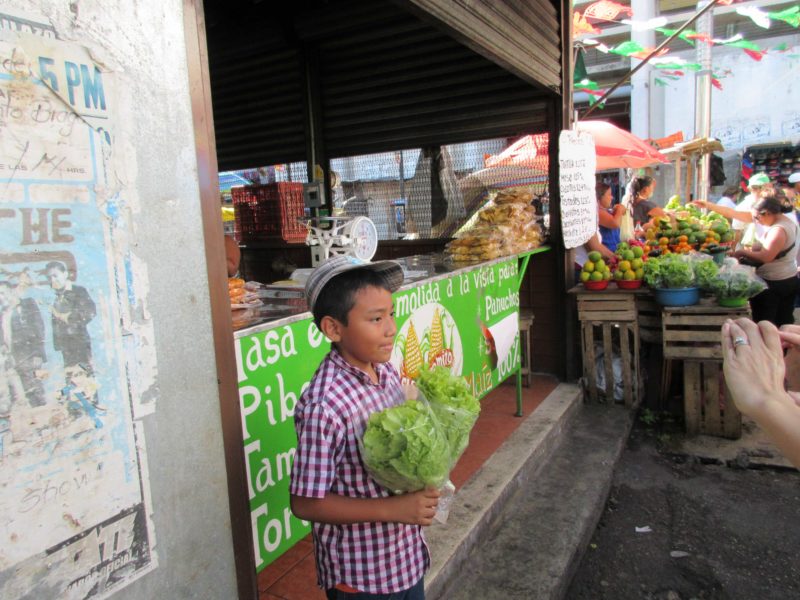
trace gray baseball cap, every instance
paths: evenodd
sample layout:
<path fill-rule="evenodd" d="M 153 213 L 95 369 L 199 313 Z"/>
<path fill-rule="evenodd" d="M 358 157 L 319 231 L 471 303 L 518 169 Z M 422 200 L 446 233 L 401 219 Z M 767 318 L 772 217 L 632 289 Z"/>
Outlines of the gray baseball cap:
<path fill-rule="evenodd" d="M 305 285 L 305 293 L 309 310 L 313 311 L 316 302 L 321 292 L 331 279 L 340 274 L 355 269 L 368 269 L 379 274 L 383 279 L 390 291 L 394 292 L 403 284 L 404 276 L 402 268 L 397 262 L 391 261 L 368 262 L 354 257 L 341 255 L 330 258 L 312 271 Z"/>

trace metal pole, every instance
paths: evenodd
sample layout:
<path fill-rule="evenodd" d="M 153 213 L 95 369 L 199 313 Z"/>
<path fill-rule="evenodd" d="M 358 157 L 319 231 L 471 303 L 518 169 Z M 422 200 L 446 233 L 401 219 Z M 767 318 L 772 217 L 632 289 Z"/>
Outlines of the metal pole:
<path fill-rule="evenodd" d="M 593 104 L 582 117 L 584 120 L 598 106 L 607 98 L 629 78 L 647 64 L 653 56 L 656 56 L 659 52 L 688 27 L 709 10 L 716 5 L 719 0 L 711 0 L 701 11 L 697 13 L 658 46 L 638 65 L 633 70 L 626 74 L 616 83 L 604 93 L 602 97 Z"/>
<path fill-rule="evenodd" d="M 696 59 L 701 68 L 695 75 L 695 138 L 709 138 L 711 123 L 711 81 L 712 77 L 711 56 L 712 52 L 711 45 L 699 40 L 696 47 Z M 695 182 L 694 194 L 695 199 L 707 199 L 709 190 L 710 153 L 703 153 L 700 157 Z M 713 38 L 713 11 L 707 11 L 697 22 L 697 32 Z M 700 0 L 697 5 L 698 10 L 703 9 L 709 4 L 709 0 Z"/>

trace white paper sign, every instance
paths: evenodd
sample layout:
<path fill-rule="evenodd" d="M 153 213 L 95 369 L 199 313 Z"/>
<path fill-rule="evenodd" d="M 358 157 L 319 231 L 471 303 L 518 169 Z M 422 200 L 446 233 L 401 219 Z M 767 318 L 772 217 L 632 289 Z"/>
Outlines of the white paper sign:
<path fill-rule="evenodd" d="M 565 130 L 560 133 L 559 144 L 559 162 L 560 204 L 564 245 L 568 249 L 583 245 L 598 231 L 598 212 L 595 191 L 595 176 L 596 160 L 594 140 L 590 133 Z"/>

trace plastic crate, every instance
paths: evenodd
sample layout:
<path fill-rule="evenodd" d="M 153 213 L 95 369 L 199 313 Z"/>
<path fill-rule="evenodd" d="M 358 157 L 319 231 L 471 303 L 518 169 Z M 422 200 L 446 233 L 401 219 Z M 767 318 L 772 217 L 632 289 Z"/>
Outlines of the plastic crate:
<path fill-rule="evenodd" d="M 238 187 L 232 188 L 231 193 L 235 211 L 235 238 L 242 243 L 279 238 L 287 242 L 302 242 L 306 240 L 307 228 L 298 220 L 304 218 L 303 184 L 298 182 L 281 182 L 268 184 Z"/>

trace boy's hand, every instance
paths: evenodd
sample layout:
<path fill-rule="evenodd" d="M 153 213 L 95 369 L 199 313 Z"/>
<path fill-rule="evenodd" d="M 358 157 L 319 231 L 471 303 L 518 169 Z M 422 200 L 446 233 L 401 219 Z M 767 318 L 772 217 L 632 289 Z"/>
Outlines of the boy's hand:
<path fill-rule="evenodd" d="M 425 489 L 416 492 L 412 492 L 392 497 L 393 521 L 403 523 L 427 526 L 432 523 L 439 501 L 440 494 L 439 490 L 433 489 Z"/>

